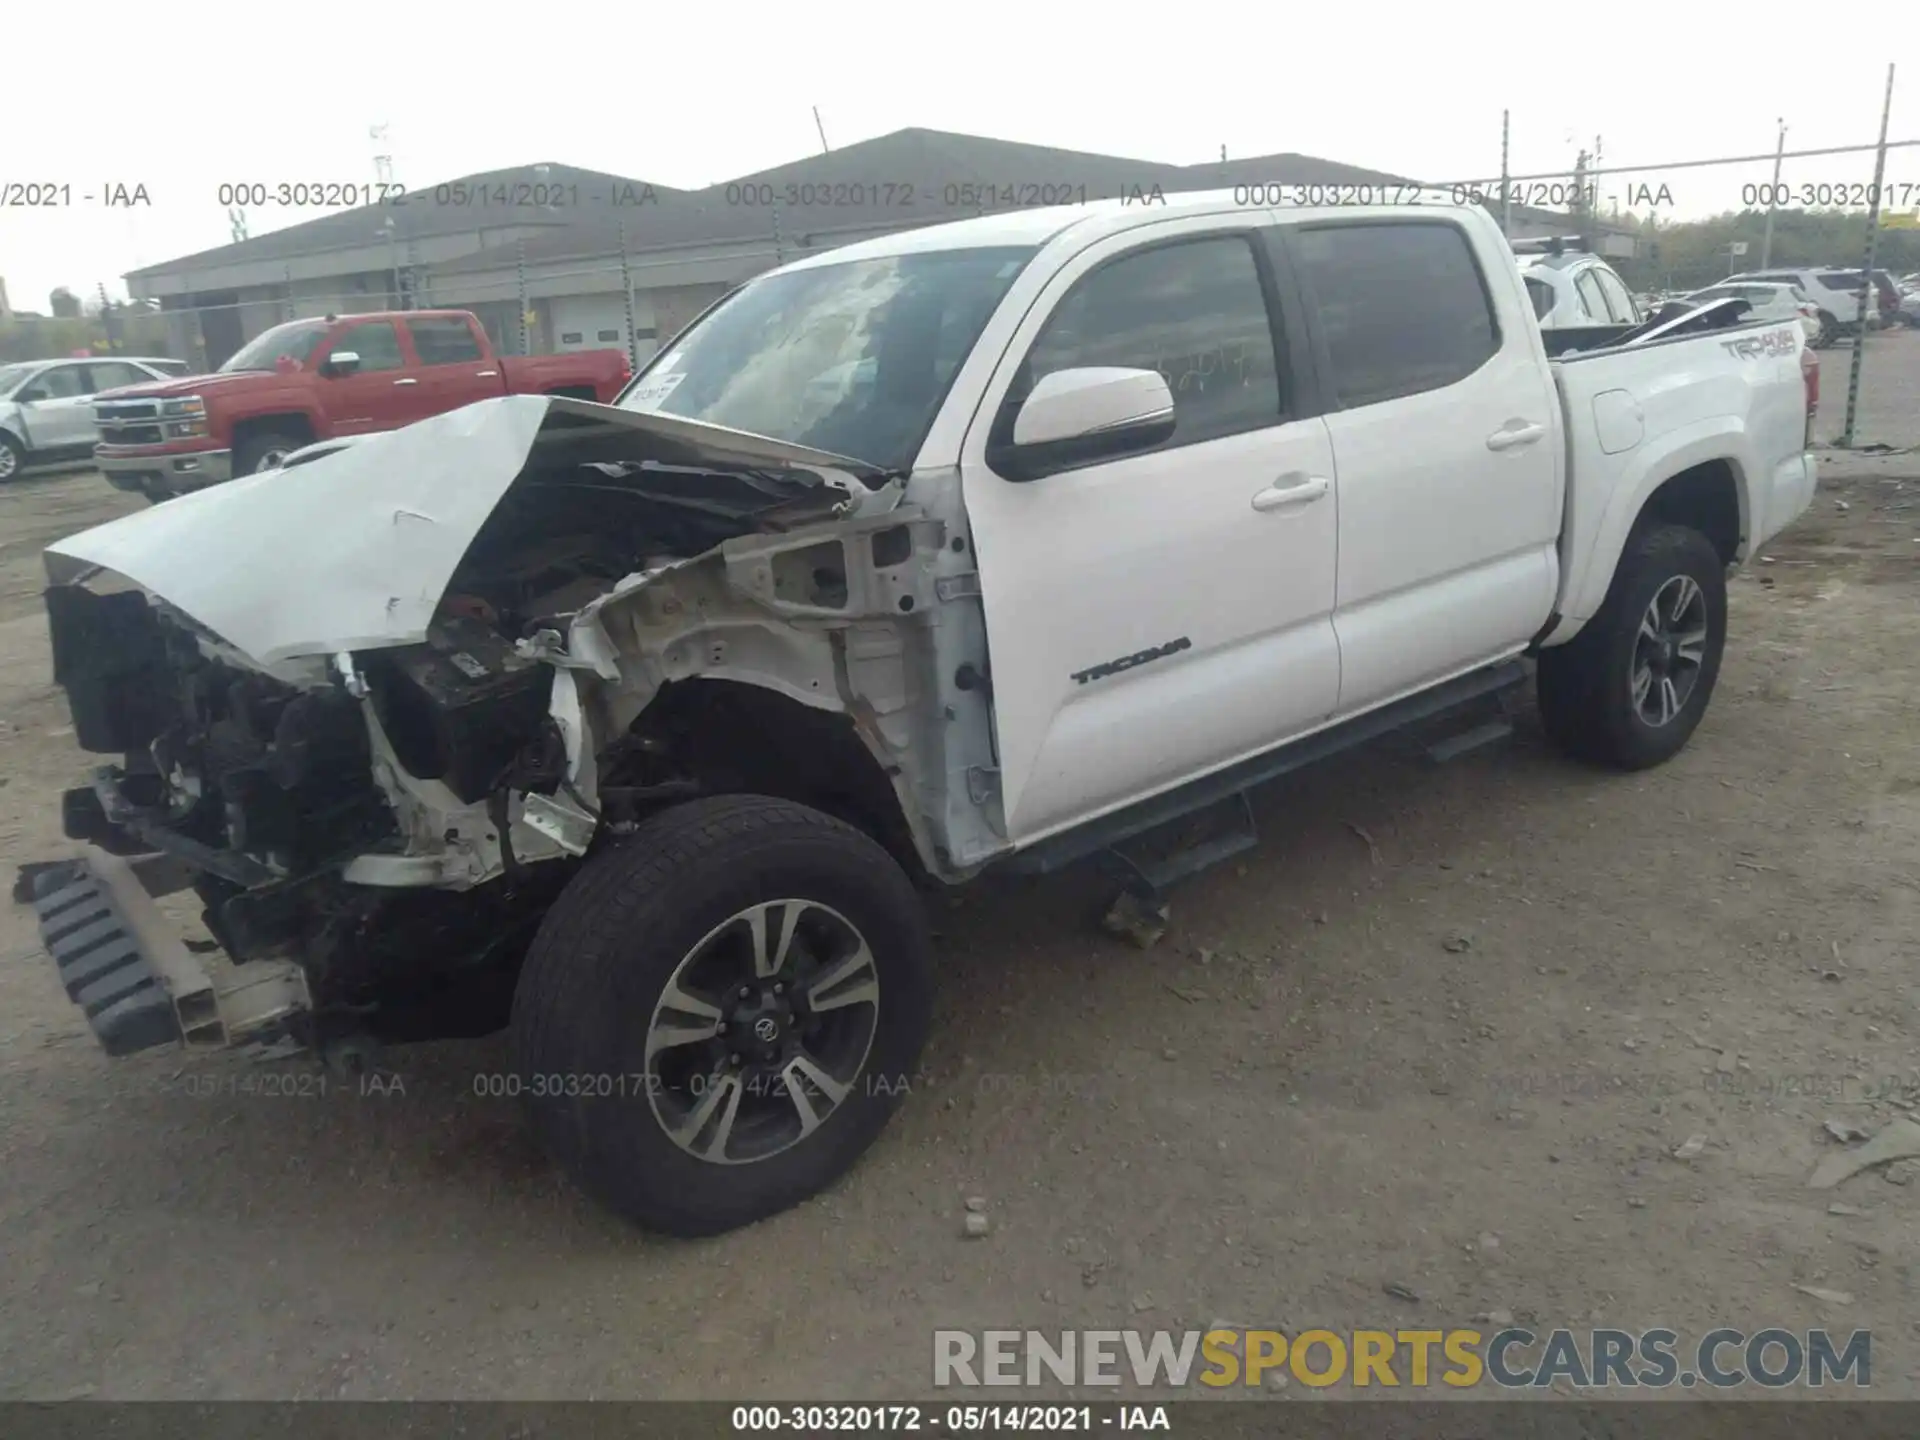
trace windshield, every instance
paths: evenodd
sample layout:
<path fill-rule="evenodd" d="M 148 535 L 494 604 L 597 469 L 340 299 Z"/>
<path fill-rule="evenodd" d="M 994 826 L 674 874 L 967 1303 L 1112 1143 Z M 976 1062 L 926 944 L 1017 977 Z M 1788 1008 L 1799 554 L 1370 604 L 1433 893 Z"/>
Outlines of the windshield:
<path fill-rule="evenodd" d="M 284 357 L 303 364 L 328 328 L 325 322 L 290 322 L 268 330 L 243 347 L 218 368 L 220 373 L 275 369 L 278 361 Z"/>
<path fill-rule="evenodd" d="M 774 274 L 746 285 L 704 318 L 618 397 L 620 407 L 684 417 L 828 451 L 890 470 L 909 469 L 960 364 L 1035 247 L 1021 246 L 910 253 Z"/>
<path fill-rule="evenodd" d="M 23 384 L 25 380 L 39 368 L 39 362 L 17 362 L 0 366 L 0 397 L 9 395 Z"/>

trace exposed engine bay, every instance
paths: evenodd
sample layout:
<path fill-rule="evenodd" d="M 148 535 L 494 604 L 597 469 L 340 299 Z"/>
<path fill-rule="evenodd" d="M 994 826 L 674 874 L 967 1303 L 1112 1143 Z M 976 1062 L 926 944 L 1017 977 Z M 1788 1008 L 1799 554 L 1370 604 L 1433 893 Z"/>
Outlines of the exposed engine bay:
<path fill-rule="evenodd" d="M 476 530 L 415 642 L 257 659 L 188 612 L 104 566 L 84 570 L 47 591 L 56 681 L 67 690 L 80 747 L 118 760 L 63 798 L 66 833 L 116 856 L 164 854 L 186 873 L 208 931 L 234 967 L 296 967 L 305 1002 L 247 1038 L 287 1037 L 308 1045 L 366 1031 L 386 1040 L 484 1032 L 504 1022 L 517 963 L 548 904 L 593 847 L 616 842 L 654 808 L 718 787 L 808 795 L 945 868 L 925 820 L 922 765 L 945 745 L 916 731 L 909 694 L 932 683 L 936 563 L 951 554 L 944 520 L 899 511 L 897 482 L 774 465 L 716 465 L 616 458 L 624 428 L 575 422 L 550 430 Z M 284 485 L 377 454 L 372 444 L 277 478 Z M 607 412 L 580 402 L 553 402 L 557 419 Z"/>

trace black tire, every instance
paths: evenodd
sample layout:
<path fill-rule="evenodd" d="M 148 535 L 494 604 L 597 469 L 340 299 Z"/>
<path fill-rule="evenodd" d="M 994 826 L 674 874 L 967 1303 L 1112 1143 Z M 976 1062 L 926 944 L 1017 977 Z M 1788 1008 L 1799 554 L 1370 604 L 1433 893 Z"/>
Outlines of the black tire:
<path fill-rule="evenodd" d="M 1831 313 L 1821 310 L 1818 315 L 1820 330 L 1814 341 L 1814 348 L 1831 348 L 1838 340 L 1840 333 L 1840 327 L 1836 318 Z"/>
<path fill-rule="evenodd" d="M 0 484 L 20 478 L 27 465 L 27 453 L 22 444 L 9 434 L 0 431 Z"/>
<path fill-rule="evenodd" d="M 582 1187 L 622 1216 L 648 1229 L 688 1237 L 721 1233 L 777 1213 L 816 1193 L 849 1169 L 879 1134 L 907 1087 L 929 1027 L 932 984 L 931 940 L 922 904 L 900 866 L 868 836 L 815 810 L 765 796 L 741 795 L 697 800 L 650 818 L 630 838 L 588 860 L 550 909 L 528 954 L 515 994 L 510 1040 L 512 1068 L 541 1142 Z M 878 988 L 870 1040 L 846 1094 L 811 1132 L 761 1159 L 724 1164 L 694 1154 L 670 1136 L 656 1106 L 646 1040 L 662 996 L 685 959 L 745 908 L 785 898 L 813 901 L 852 923 L 872 954 Z"/>
<path fill-rule="evenodd" d="M 1541 651 L 1536 679 L 1541 720 L 1550 739 L 1573 759 L 1632 772 L 1663 763 L 1685 746 L 1709 704 L 1724 651 L 1727 623 L 1725 567 L 1711 543 L 1697 530 L 1670 524 L 1648 524 L 1636 530 L 1626 544 L 1602 608 L 1570 642 Z M 1682 701 L 1665 724 L 1648 723 L 1635 699 L 1634 678 L 1642 622 L 1657 593 L 1682 576 L 1698 587 L 1704 610 L 1705 638 L 1693 679 Z"/>
<path fill-rule="evenodd" d="M 271 456 L 283 456 L 312 442 L 304 438 L 280 433 L 269 432 L 249 436 L 235 445 L 232 475 L 237 477 L 259 473 Z"/>

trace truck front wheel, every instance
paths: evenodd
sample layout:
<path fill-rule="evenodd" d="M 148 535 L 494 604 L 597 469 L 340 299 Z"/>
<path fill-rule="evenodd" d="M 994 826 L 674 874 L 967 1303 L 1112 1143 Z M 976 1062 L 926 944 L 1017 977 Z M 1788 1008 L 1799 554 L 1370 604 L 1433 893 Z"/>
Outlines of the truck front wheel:
<path fill-rule="evenodd" d="M 253 474 L 277 468 L 289 454 L 311 442 L 298 437 L 275 433 L 264 433 L 247 437 L 235 447 L 233 472 L 236 476 Z"/>
<path fill-rule="evenodd" d="M 517 983 L 511 1028 L 512 1071 L 541 1140 L 569 1174 L 611 1208 L 646 1228 L 686 1237 L 720 1233 L 786 1209 L 831 1183 L 874 1141 L 909 1086 L 931 1014 L 931 944 L 922 905 L 905 873 L 881 847 L 859 831 L 806 807 L 757 795 L 699 800 L 654 816 L 624 841 L 590 859 L 551 907 Z"/>
<path fill-rule="evenodd" d="M 1572 757 L 1623 770 L 1640 770 L 1664 762 L 1684 747 L 1705 712 L 1720 669 L 1727 629 L 1725 567 L 1713 546 L 1701 532 L 1678 525 L 1654 524 L 1636 531 L 1626 544 L 1602 608 L 1570 642 L 1541 652 L 1537 680 L 1540 711 L 1548 736 Z"/>

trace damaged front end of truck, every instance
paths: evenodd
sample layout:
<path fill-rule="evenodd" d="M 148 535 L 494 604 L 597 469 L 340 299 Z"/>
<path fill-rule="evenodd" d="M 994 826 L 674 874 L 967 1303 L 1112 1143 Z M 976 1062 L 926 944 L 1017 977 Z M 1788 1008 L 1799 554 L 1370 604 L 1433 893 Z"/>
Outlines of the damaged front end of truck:
<path fill-rule="evenodd" d="M 519 962 L 546 908 L 589 853 L 628 836 L 652 811 L 704 793 L 742 791 L 801 799 L 873 834 L 910 868 L 952 879 L 965 869 L 945 843 L 950 783 L 977 760 L 937 699 L 952 646 L 978 642 L 980 621 L 950 521 L 902 504 L 902 479 L 848 459 L 689 421 L 540 396 L 485 403 L 114 522 L 48 548 L 48 608 L 56 680 L 67 692 L 80 748 L 113 759 L 63 797 L 65 833 L 86 844 L 79 858 L 44 867 L 33 886 L 45 946 L 102 1044 L 116 1054 L 177 1040 L 199 1048 L 260 1041 L 312 1046 L 483 1033 L 505 1024 Z M 195 901 L 208 937 L 187 939 L 157 898 Z"/>

